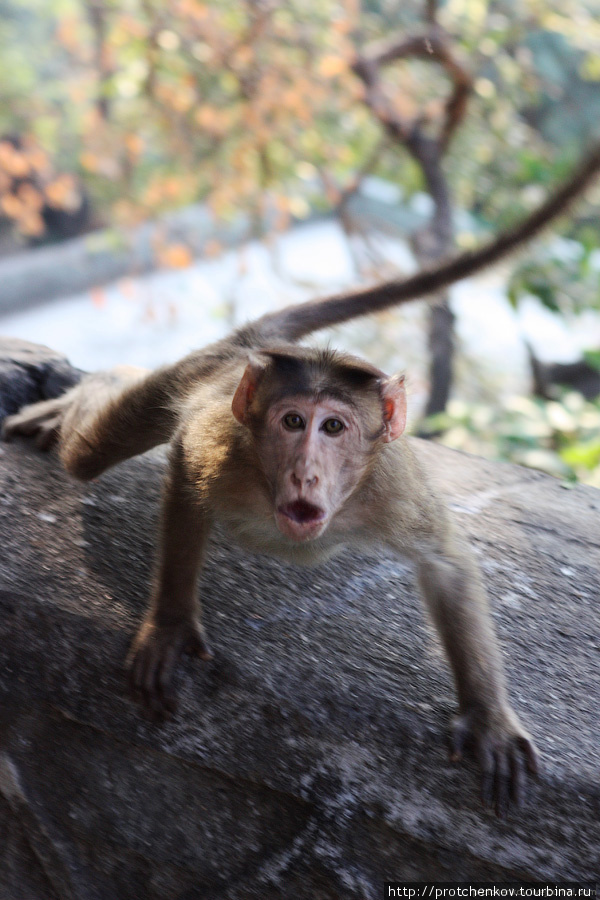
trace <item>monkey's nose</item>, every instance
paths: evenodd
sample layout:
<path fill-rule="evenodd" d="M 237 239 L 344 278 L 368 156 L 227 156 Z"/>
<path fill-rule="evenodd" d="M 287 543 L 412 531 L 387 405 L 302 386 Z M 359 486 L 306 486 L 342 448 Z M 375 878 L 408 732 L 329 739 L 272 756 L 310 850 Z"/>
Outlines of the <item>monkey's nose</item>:
<path fill-rule="evenodd" d="M 311 488 L 315 486 L 318 482 L 318 478 L 316 475 L 310 476 L 298 476 L 295 472 L 291 472 L 291 480 L 293 485 L 298 488 Z"/>

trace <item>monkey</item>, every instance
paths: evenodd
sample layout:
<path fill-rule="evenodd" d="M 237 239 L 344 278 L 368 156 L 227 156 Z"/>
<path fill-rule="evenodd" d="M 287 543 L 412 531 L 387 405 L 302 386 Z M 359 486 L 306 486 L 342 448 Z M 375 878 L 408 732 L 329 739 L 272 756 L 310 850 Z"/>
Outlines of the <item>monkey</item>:
<path fill-rule="evenodd" d="M 212 524 L 219 520 L 243 546 L 299 564 L 320 563 L 346 547 L 369 548 L 377 543 L 414 562 L 420 591 L 447 654 L 456 684 L 459 710 L 451 731 L 451 758 L 458 762 L 468 747 L 474 747 L 481 769 L 482 798 L 500 814 L 523 800 L 526 772 L 538 773 L 538 749 L 510 705 L 499 651 L 479 571 L 421 468 L 413 448 L 404 435 L 407 405 L 404 375 L 389 375 L 349 353 L 298 346 L 297 341 L 317 330 L 436 291 L 505 255 L 543 228 L 586 188 L 600 168 L 600 144 L 570 179 L 518 228 L 500 235 L 495 242 L 411 278 L 285 308 L 238 328 L 228 337 L 152 373 L 126 367 L 91 375 L 59 397 L 31 405 L 4 420 L 3 437 L 32 436 L 42 450 L 58 443 L 60 457 L 68 473 L 81 480 L 95 479 L 110 467 L 160 444 L 171 443 L 163 493 L 159 553 L 149 607 L 128 654 L 130 686 L 149 714 L 159 721 L 176 713 L 174 675 L 180 655 L 187 650 L 206 660 L 212 657 L 201 620 L 196 588 Z"/>

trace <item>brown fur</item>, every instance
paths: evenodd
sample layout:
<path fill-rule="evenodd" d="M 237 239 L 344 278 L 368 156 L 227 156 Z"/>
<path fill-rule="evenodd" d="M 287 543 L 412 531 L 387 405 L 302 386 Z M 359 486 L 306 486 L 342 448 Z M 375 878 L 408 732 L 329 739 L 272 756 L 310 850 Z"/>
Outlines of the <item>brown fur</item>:
<path fill-rule="evenodd" d="M 126 369 L 89 376 L 62 397 L 30 406 L 5 421 L 4 436 L 32 435 L 44 450 L 58 439 L 61 459 L 69 472 L 82 479 L 95 478 L 112 465 L 171 440 L 170 464 L 164 492 L 160 555 L 150 608 L 130 651 L 131 683 L 147 708 L 158 717 L 173 711 L 172 680 L 174 667 L 185 648 L 209 658 L 195 587 L 212 521 L 220 518 L 245 546 L 301 563 L 315 563 L 349 545 L 364 548 L 376 541 L 414 559 L 422 593 L 445 646 L 456 679 L 460 710 L 453 734 L 453 758 L 459 758 L 468 740 L 473 741 L 483 770 L 483 794 L 502 813 L 511 797 L 521 799 L 524 761 L 535 772 L 536 749 L 509 704 L 485 596 L 474 563 L 453 532 L 445 510 L 431 490 L 404 437 L 405 403 L 402 377 L 388 378 L 369 364 L 348 355 L 295 347 L 293 342 L 312 331 L 436 291 L 492 263 L 533 237 L 583 192 L 600 168 L 600 149 L 598 145 L 565 185 L 516 229 L 500 235 L 495 242 L 406 280 L 301 305 L 268 315 L 174 365 L 147 374 Z M 324 422 L 345 421 L 340 436 L 327 434 Z M 286 410 L 303 421 L 298 432 L 287 427 Z"/>
<path fill-rule="evenodd" d="M 43 434 L 46 421 L 60 438 L 59 451 L 66 468 L 77 477 L 95 477 L 108 466 L 160 442 L 172 431 L 169 473 L 165 482 L 159 561 L 149 610 L 129 654 L 131 684 L 148 710 L 159 718 L 174 711 L 173 672 L 181 653 L 187 649 L 210 658 L 195 590 L 211 523 L 219 519 L 244 546 L 302 564 L 321 562 L 348 545 L 364 549 L 378 542 L 415 561 L 422 593 L 447 651 L 456 679 L 461 714 L 454 731 L 454 755 L 459 758 L 467 739 L 474 740 L 483 768 L 484 793 L 502 813 L 511 794 L 520 799 L 524 752 L 530 768 L 535 768 L 537 752 L 509 705 L 485 596 L 472 561 L 454 536 L 443 506 L 432 491 L 403 435 L 404 380 L 388 378 L 372 366 L 346 354 L 288 346 L 230 353 L 231 344 L 207 350 L 208 365 L 199 353 L 193 356 L 195 369 L 211 368 L 208 376 L 183 381 L 176 367 L 145 376 L 135 372 L 105 373 L 89 377 L 58 400 L 34 405 L 6 421 L 5 434 Z M 280 511 L 299 499 L 327 516 L 325 525 L 290 521 Z M 318 419 L 312 432 L 307 422 L 314 411 L 326 422 L 343 418 L 347 425 L 340 437 L 326 435 Z M 297 434 L 282 427 L 281 417 L 289 407 L 307 417 L 306 427 Z M 232 397 L 243 387 L 243 396 L 233 416 Z M 293 530 L 309 529 L 306 539 Z"/>

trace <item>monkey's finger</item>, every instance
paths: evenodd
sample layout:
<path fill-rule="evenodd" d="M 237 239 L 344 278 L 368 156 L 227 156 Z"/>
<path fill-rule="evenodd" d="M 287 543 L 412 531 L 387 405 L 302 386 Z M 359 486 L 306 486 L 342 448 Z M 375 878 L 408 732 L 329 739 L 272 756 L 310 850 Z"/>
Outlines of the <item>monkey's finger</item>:
<path fill-rule="evenodd" d="M 517 741 L 519 747 L 525 755 L 529 772 L 535 776 L 539 775 L 540 767 L 539 758 L 540 760 L 540 755 L 533 741 L 527 737 L 520 737 Z"/>
<path fill-rule="evenodd" d="M 511 783 L 509 762 L 505 750 L 501 749 L 496 752 L 495 769 L 495 811 L 498 818 L 506 818 L 510 802 Z"/>
<path fill-rule="evenodd" d="M 128 673 L 129 674 L 128 681 L 133 693 L 140 694 L 143 688 L 146 666 L 146 662 L 147 650 L 141 648 L 132 648 L 127 659 Z"/>
<path fill-rule="evenodd" d="M 143 693 L 143 708 L 147 716 L 153 723 L 160 724 L 171 718 L 171 712 L 156 688 L 154 690 Z"/>
<path fill-rule="evenodd" d="M 58 437 L 58 432 L 61 420 L 59 416 L 55 416 L 40 426 L 35 439 L 35 443 L 38 448 L 43 451 L 47 451 L 56 441 Z"/>
<path fill-rule="evenodd" d="M 142 680 L 142 672 L 143 662 L 140 653 L 133 650 L 129 654 L 126 663 L 128 684 L 131 691 L 134 695 L 138 695 L 141 690 Z"/>
<path fill-rule="evenodd" d="M 27 433 L 21 430 L 19 420 L 19 416 L 15 415 L 5 419 L 2 425 L 2 439 L 7 442 L 11 441 L 16 435 L 22 434 L 26 435 Z"/>
<path fill-rule="evenodd" d="M 214 658 L 214 654 L 212 652 L 203 635 L 199 634 L 194 634 L 187 642 L 184 649 L 186 653 L 192 654 L 197 656 L 204 661 L 210 661 Z"/>
<path fill-rule="evenodd" d="M 146 659 L 146 664 L 142 674 L 142 693 L 150 698 L 156 691 L 156 680 L 158 665 L 158 661 L 155 655 L 153 653 L 149 659 Z"/>
<path fill-rule="evenodd" d="M 496 767 L 493 753 L 489 746 L 484 746 L 480 744 L 478 748 L 478 757 L 480 766 L 482 771 L 481 790 L 481 799 L 484 806 L 488 807 L 493 806 L 495 789 L 495 771 Z"/>
<path fill-rule="evenodd" d="M 525 781 L 525 775 L 523 761 L 521 755 L 513 750 L 510 755 L 511 783 L 511 800 L 517 807 L 521 807 L 524 803 L 526 790 Z"/>
<path fill-rule="evenodd" d="M 450 759 L 452 763 L 456 763 L 462 760 L 463 756 L 469 737 L 469 730 L 465 723 L 459 720 L 454 724 L 450 738 Z"/>
<path fill-rule="evenodd" d="M 11 417 L 6 417 L 4 421 L 0 427 L 0 436 L 3 441 L 8 442 L 12 439 L 14 432 L 12 427 L 10 423 Z"/>
<path fill-rule="evenodd" d="M 173 683 L 174 668 L 179 657 L 179 651 L 173 646 L 168 646 L 164 652 L 159 666 L 158 675 L 158 688 L 163 704 L 169 713 L 175 713 L 177 704 Z"/>
<path fill-rule="evenodd" d="M 145 654 L 144 664 L 141 675 L 142 677 L 141 690 L 142 702 L 146 710 L 154 720 L 159 721 L 165 717 L 166 710 L 159 693 L 157 683 L 158 674 L 159 658 L 156 652 Z"/>
<path fill-rule="evenodd" d="M 128 683 L 130 691 L 134 700 L 140 704 L 148 718 L 152 721 L 159 721 L 163 717 L 152 698 L 152 692 L 146 688 L 147 674 L 147 655 L 139 649 L 136 653 L 131 653 L 128 662 L 129 666 L 128 679 Z"/>

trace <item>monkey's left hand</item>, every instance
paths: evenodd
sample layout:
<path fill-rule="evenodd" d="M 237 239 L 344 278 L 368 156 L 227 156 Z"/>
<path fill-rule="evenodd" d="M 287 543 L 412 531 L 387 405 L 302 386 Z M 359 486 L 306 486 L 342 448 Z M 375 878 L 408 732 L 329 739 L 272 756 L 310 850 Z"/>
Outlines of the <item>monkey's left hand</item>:
<path fill-rule="evenodd" d="M 133 643 L 128 658 L 130 688 L 151 718 L 159 722 L 169 718 L 176 710 L 176 701 L 173 687 L 174 669 L 183 652 L 193 653 L 205 660 L 213 659 L 212 654 L 205 640 L 203 629 L 197 620 L 182 619 L 171 625 L 158 625 L 150 615 L 143 623 Z"/>
<path fill-rule="evenodd" d="M 454 721 L 451 739 L 451 761 L 456 762 L 461 760 L 465 749 L 470 745 L 474 750 L 482 771 L 481 796 L 484 806 L 493 806 L 498 817 L 505 818 L 511 802 L 517 807 L 523 804 L 525 793 L 525 766 L 532 775 L 537 775 L 539 770 L 539 754 L 531 737 L 521 725 L 513 711 L 509 709 L 494 717 L 482 715 L 481 710 L 465 712 Z"/>

